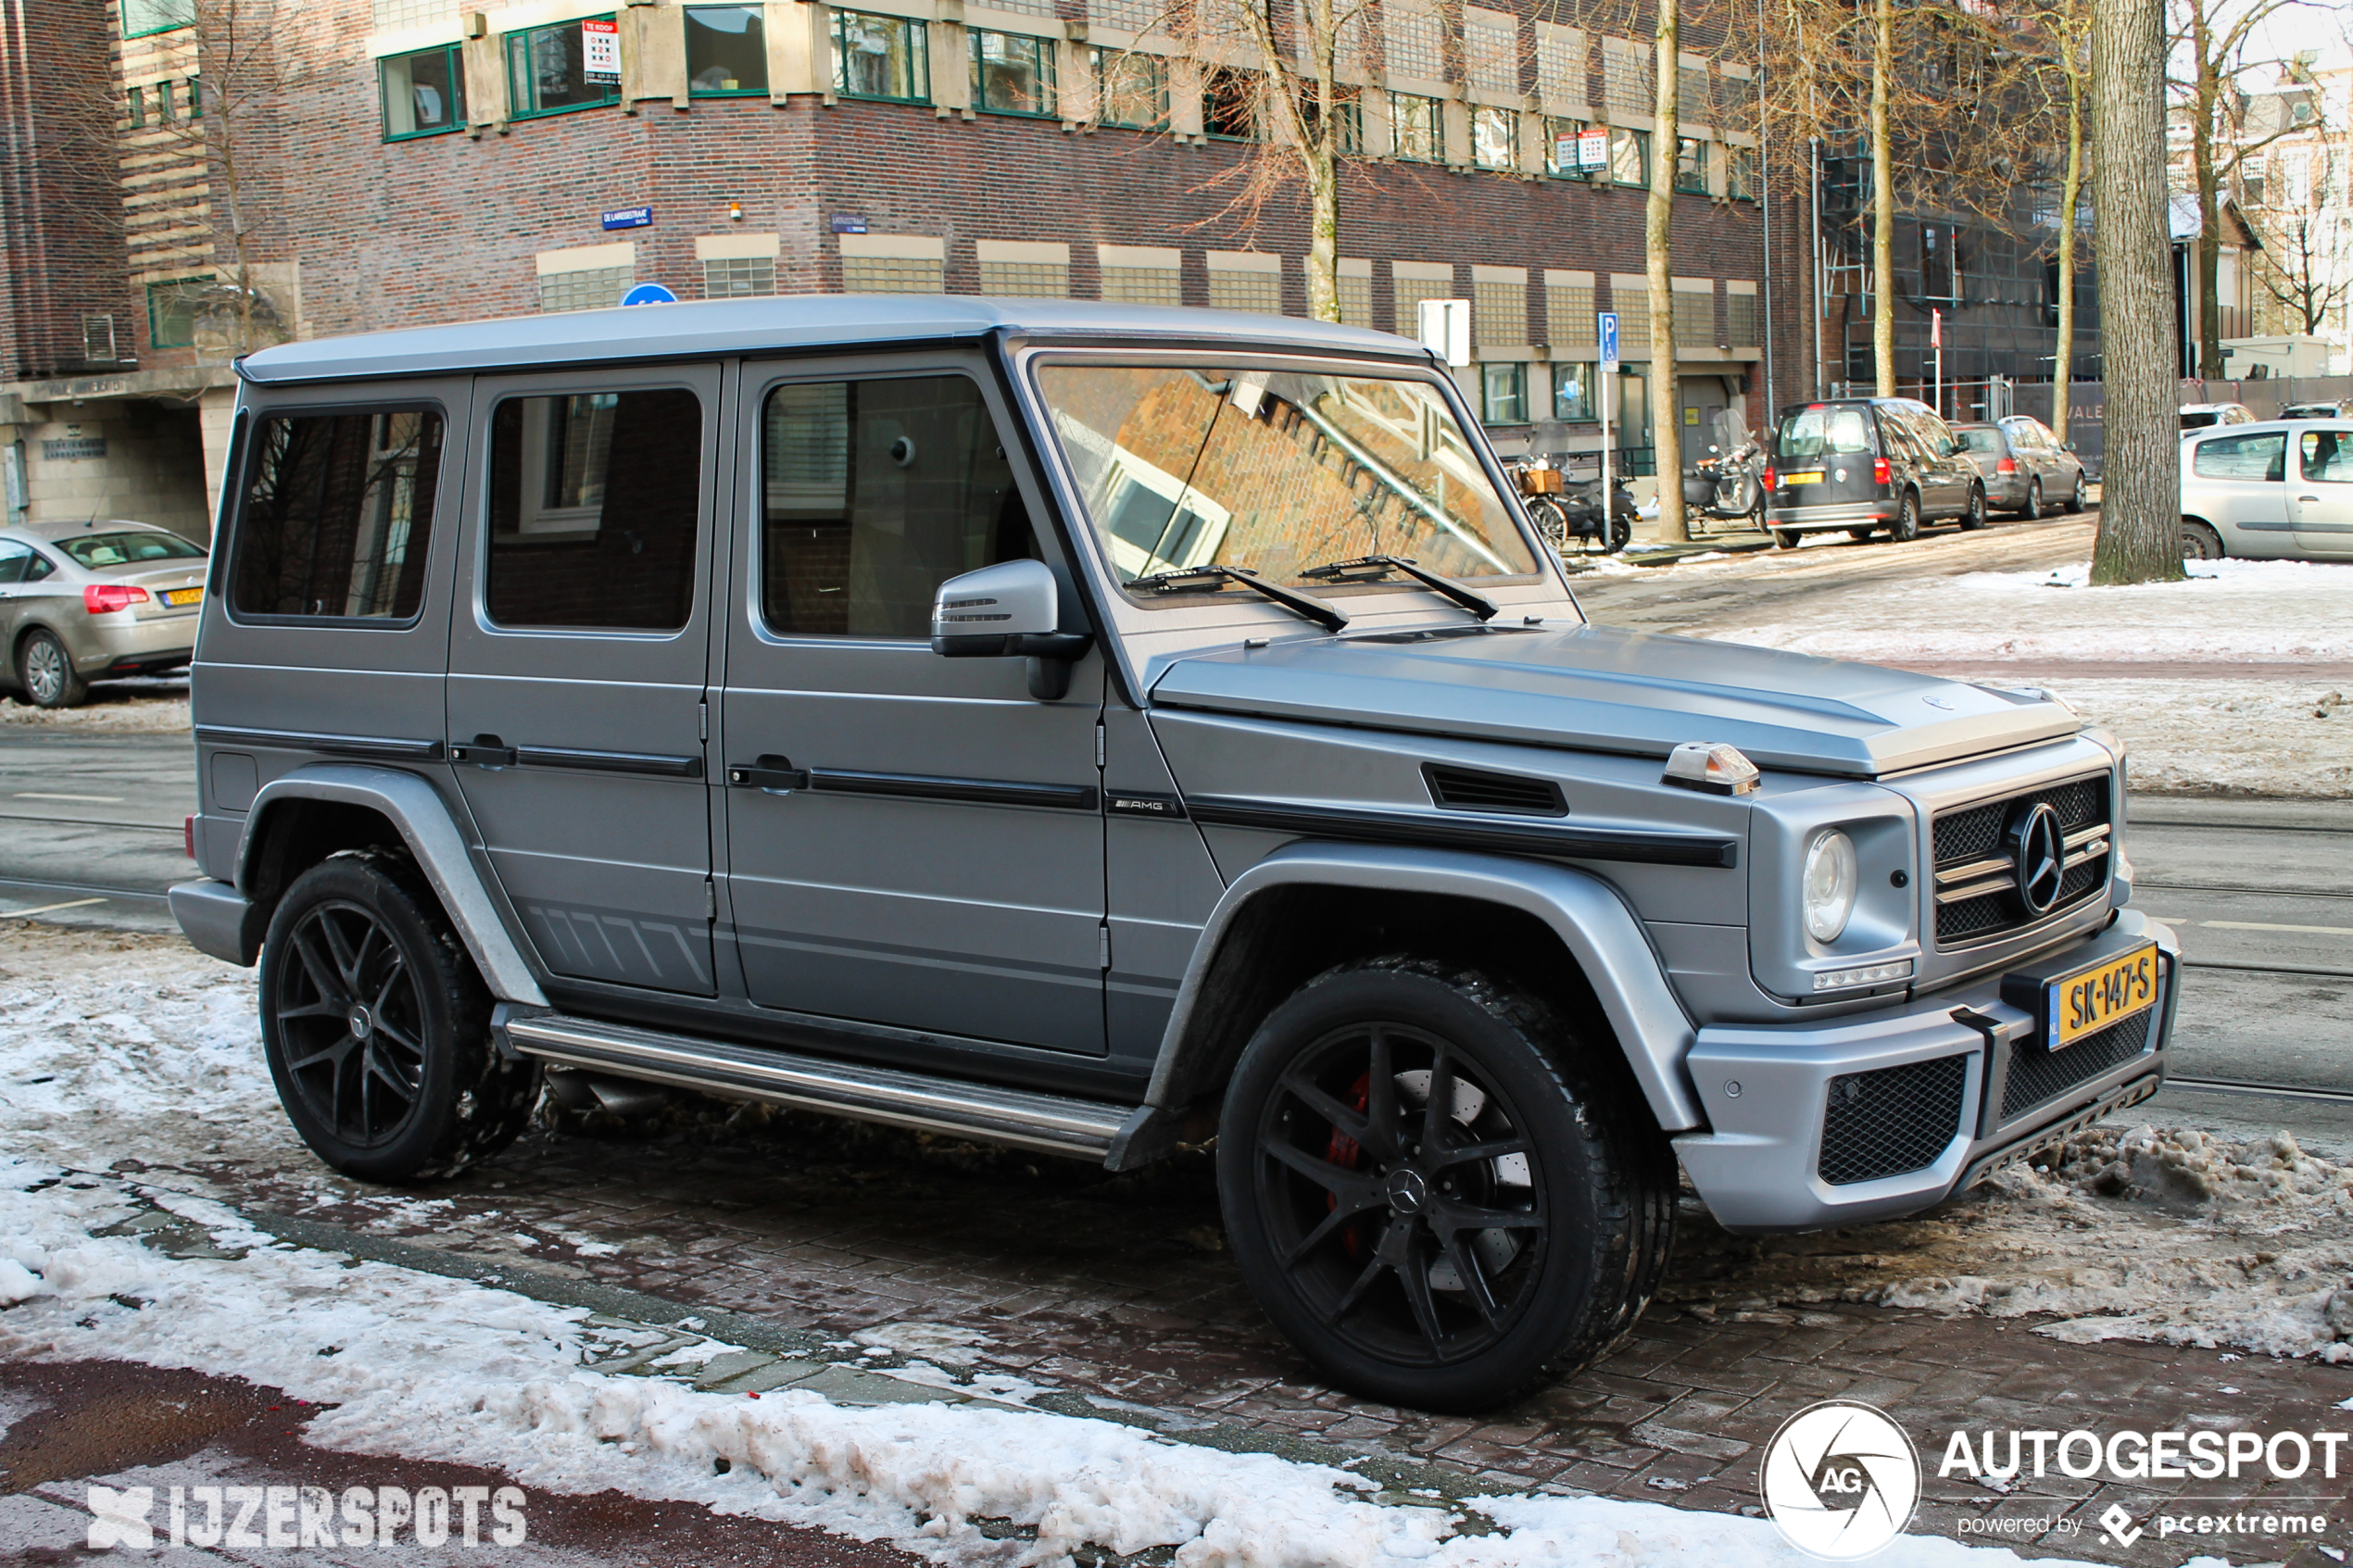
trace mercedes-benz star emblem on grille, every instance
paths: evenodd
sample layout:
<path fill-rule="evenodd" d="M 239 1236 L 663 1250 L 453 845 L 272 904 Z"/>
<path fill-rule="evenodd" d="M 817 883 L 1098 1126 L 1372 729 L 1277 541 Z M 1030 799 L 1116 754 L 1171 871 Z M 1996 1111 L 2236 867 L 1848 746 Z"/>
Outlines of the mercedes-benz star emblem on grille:
<path fill-rule="evenodd" d="M 2064 874 L 2063 840 L 2057 813 L 2050 803 L 2041 801 L 2014 820 L 2006 836 L 2014 872 L 2016 891 L 2031 915 L 2038 917 L 2048 912 L 2058 900 Z"/>

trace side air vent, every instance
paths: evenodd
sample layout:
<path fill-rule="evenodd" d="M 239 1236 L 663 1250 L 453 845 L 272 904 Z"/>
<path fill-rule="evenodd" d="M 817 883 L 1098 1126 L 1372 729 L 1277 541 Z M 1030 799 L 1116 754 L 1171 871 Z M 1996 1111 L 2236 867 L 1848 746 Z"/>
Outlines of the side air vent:
<path fill-rule="evenodd" d="M 1441 808 L 1459 810 L 1559 817 L 1569 813 L 1559 784 L 1552 781 L 1494 772 L 1452 765 L 1425 764 L 1423 771 L 1432 800 Z"/>

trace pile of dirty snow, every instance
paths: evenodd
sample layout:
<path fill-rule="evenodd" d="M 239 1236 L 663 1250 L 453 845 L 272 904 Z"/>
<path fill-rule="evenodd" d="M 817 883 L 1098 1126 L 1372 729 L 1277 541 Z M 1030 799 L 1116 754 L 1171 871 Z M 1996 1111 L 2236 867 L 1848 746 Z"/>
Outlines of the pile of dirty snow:
<path fill-rule="evenodd" d="M 2285 1132 L 2237 1144 L 2195 1130 L 2107 1125 L 2087 1130 L 2031 1168 L 2015 1167 L 1926 1216 L 1793 1237 L 1734 1239 L 1700 1223 L 1686 1231 L 1665 1298 L 1704 1317 L 1845 1301 L 2007 1318 L 2051 1315 L 2037 1331 L 2069 1342 L 2124 1338 L 2353 1361 L 2353 1165 L 2309 1154 Z"/>

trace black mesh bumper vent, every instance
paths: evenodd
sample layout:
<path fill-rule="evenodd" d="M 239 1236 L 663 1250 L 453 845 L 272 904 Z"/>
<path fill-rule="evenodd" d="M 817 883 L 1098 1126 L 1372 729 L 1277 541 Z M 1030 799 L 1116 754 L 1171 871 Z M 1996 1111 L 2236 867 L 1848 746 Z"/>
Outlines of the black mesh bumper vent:
<path fill-rule="evenodd" d="M 1554 781 L 1441 764 L 1426 764 L 1423 771 L 1433 802 L 1446 809 L 1560 817 L 1568 810 L 1560 786 Z"/>
<path fill-rule="evenodd" d="M 1921 1170 L 1933 1163 L 1958 1133 L 1969 1056 L 1961 1055 L 1836 1077 L 1830 1082 L 1818 1170 L 1822 1179 L 1831 1185 L 1852 1185 Z"/>
<path fill-rule="evenodd" d="M 2019 1047 L 2011 1055 L 2002 1095 L 2002 1120 L 2008 1120 L 2060 1096 L 2068 1090 L 2145 1052 L 2158 1010 L 2153 1007 L 2054 1053 L 2037 1044 Z"/>

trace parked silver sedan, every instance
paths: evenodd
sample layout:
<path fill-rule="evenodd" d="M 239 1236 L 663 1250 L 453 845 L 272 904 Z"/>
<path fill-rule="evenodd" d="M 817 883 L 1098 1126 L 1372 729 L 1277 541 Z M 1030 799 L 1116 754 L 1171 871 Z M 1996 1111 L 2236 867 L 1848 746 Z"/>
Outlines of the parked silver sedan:
<path fill-rule="evenodd" d="M 2054 503 L 2061 512 L 2073 513 L 2083 509 L 2084 470 L 2080 458 L 2042 422 L 2028 416 L 2010 416 L 1994 422 L 1958 424 L 1952 427 L 1966 454 L 1982 475 L 1989 508 L 2026 518 L 2040 518 Z"/>
<path fill-rule="evenodd" d="M 69 707 L 85 700 L 90 681 L 156 672 L 189 663 L 209 558 L 206 548 L 167 530 L 131 521 L 95 519 L 80 522 L 35 523 L 0 530 L 0 633 L 9 656 L 6 669 L 19 699 L 44 708 Z"/>
<path fill-rule="evenodd" d="M 2183 556 L 2189 559 L 2231 557 L 2353 559 L 2353 419 L 2279 420 L 2220 427 L 2187 433 L 2182 443 Z"/>

